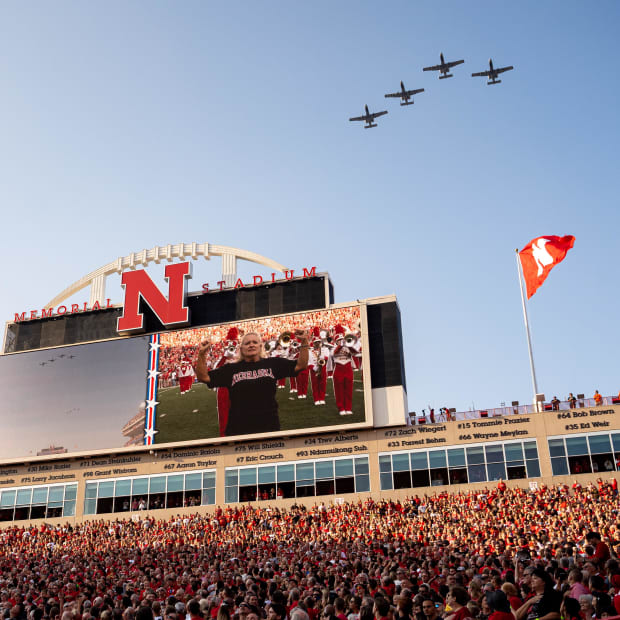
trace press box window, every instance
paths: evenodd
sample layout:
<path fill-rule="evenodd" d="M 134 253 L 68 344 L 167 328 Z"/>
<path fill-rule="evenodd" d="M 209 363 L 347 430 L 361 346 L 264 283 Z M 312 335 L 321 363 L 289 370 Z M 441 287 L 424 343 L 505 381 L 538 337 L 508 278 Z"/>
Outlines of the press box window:
<path fill-rule="evenodd" d="M 202 505 L 215 505 L 215 470 L 207 470 L 177 474 L 144 476 L 133 478 L 125 478 L 114 480 L 87 481 L 85 489 L 84 514 L 88 515 L 169 508 L 183 508 Z"/>
<path fill-rule="evenodd" d="M 379 463 L 381 490 L 422 487 L 492 481 L 503 479 L 516 479 L 540 476 L 540 472 L 536 442 L 532 441 L 519 442 L 493 443 L 469 446 L 465 448 L 453 448 L 434 450 L 416 450 L 409 452 L 379 454 Z"/>
<path fill-rule="evenodd" d="M 314 461 L 305 461 L 294 463 L 283 463 L 276 466 L 265 466 L 242 468 L 231 468 L 226 471 L 226 503 L 261 501 L 277 499 L 296 498 L 365 492 L 370 490 L 368 456 L 361 456 L 354 458 L 321 459 Z"/>
<path fill-rule="evenodd" d="M 0 498 L 0 522 L 73 516 L 75 512 L 75 499 L 77 491 L 77 484 L 70 484 L 66 485 L 39 486 L 15 489 L 3 489 Z"/>

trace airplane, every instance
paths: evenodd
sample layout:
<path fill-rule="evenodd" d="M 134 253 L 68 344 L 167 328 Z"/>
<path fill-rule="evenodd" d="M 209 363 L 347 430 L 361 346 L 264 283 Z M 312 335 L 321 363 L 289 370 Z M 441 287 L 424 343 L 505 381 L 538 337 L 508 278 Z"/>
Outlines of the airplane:
<path fill-rule="evenodd" d="M 445 62 L 444 58 L 443 53 L 440 53 L 440 64 L 428 67 L 424 67 L 422 71 L 438 71 L 442 74 L 439 75 L 439 79 L 443 79 L 453 77 L 453 75 L 449 73 L 450 68 L 465 62 L 463 59 L 455 61 Z"/>
<path fill-rule="evenodd" d="M 44 362 L 40 362 L 39 365 L 41 366 L 45 366 L 47 362 L 43 361 Z"/>
<path fill-rule="evenodd" d="M 513 70 L 514 66 L 509 66 L 501 68 L 494 68 L 493 64 L 492 59 L 489 59 L 489 70 L 487 71 L 472 73 L 472 77 L 483 76 L 489 78 L 487 85 L 497 84 L 501 83 L 501 80 L 497 80 L 498 75 L 506 71 Z"/>
<path fill-rule="evenodd" d="M 370 113 L 367 105 L 365 105 L 365 115 L 363 116 L 350 118 L 349 121 L 363 121 L 367 124 L 363 128 L 369 128 L 376 127 L 378 124 L 371 122 L 376 118 L 380 116 L 384 115 L 388 113 L 387 111 L 383 111 L 372 113 Z"/>
<path fill-rule="evenodd" d="M 385 98 L 394 98 L 398 97 L 402 99 L 400 103 L 401 106 L 410 105 L 414 104 L 413 98 L 410 102 L 409 99 L 415 94 L 419 93 L 424 92 L 424 88 L 413 90 L 406 90 L 402 80 L 400 83 L 401 88 L 400 92 L 385 94 Z"/>
<path fill-rule="evenodd" d="M 72 359 L 76 357 L 75 355 L 70 355 L 69 354 L 68 359 Z"/>

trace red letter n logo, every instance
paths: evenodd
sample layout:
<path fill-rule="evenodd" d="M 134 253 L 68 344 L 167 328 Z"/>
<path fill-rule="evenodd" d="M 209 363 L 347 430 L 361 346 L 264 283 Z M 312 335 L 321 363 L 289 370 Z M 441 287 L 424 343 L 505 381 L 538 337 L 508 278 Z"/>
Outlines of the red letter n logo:
<path fill-rule="evenodd" d="M 187 262 L 167 265 L 165 269 L 165 278 L 169 284 L 168 295 L 167 299 L 157 287 L 145 270 L 127 271 L 122 274 L 121 284 L 125 290 L 123 314 L 117 321 L 117 332 L 143 332 L 143 314 L 139 313 L 139 300 L 141 296 L 165 327 L 179 327 L 189 324 L 189 308 L 185 305 L 186 299 L 187 279 L 191 278 L 191 264 Z"/>

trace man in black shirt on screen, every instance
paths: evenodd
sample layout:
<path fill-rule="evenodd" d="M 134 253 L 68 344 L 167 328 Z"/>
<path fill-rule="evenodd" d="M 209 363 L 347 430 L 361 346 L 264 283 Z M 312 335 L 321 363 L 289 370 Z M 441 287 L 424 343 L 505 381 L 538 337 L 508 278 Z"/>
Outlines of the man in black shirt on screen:
<path fill-rule="evenodd" d="M 276 383 L 278 379 L 297 375 L 308 366 L 308 338 L 305 330 L 296 330 L 295 335 L 300 344 L 299 356 L 296 361 L 283 358 L 263 358 L 263 344 L 259 334 L 252 332 L 243 335 L 240 346 L 240 359 L 236 362 L 214 369 L 208 370 L 206 362 L 207 354 L 211 345 L 209 341 L 204 341 L 199 345 L 196 372 L 197 378 L 212 388 L 219 387 L 227 387 L 230 394 L 230 407 L 225 436 L 240 435 L 278 431 L 280 427 L 276 397 Z"/>

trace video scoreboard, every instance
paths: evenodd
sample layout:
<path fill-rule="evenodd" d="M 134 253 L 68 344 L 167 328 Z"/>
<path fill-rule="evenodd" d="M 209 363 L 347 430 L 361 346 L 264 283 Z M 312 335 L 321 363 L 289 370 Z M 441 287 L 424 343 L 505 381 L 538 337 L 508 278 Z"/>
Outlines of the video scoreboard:
<path fill-rule="evenodd" d="M 142 269 L 141 280 L 133 292 L 126 286 L 124 304 L 87 309 L 74 305 L 41 312 L 31 319 L 24 313 L 6 325 L 3 353 L 0 357 L 0 445 L 2 462 L 98 455 L 183 446 L 197 446 L 405 424 L 406 401 L 400 315 L 394 296 L 334 305 L 333 287 L 327 274 L 314 274 L 247 287 L 179 294 L 171 277 L 167 297 Z M 245 333 L 259 336 L 264 358 L 297 359 L 300 344 L 294 334 L 301 329 L 310 336 L 310 367 L 295 377 L 280 378 L 276 395 L 279 430 L 263 426 L 250 402 L 247 406 L 247 433 L 240 427 L 233 434 L 226 429 L 227 389 L 212 389 L 197 380 L 195 369 L 200 342 L 211 342 L 206 363 L 212 369 L 239 362 L 239 345 Z M 345 369 L 332 356 L 338 344 L 348 351 Z M 177 273 L 183 271 L 182 263 L 176 263 Z M 133 294 L 134 310 L 127 298 Z"/>

